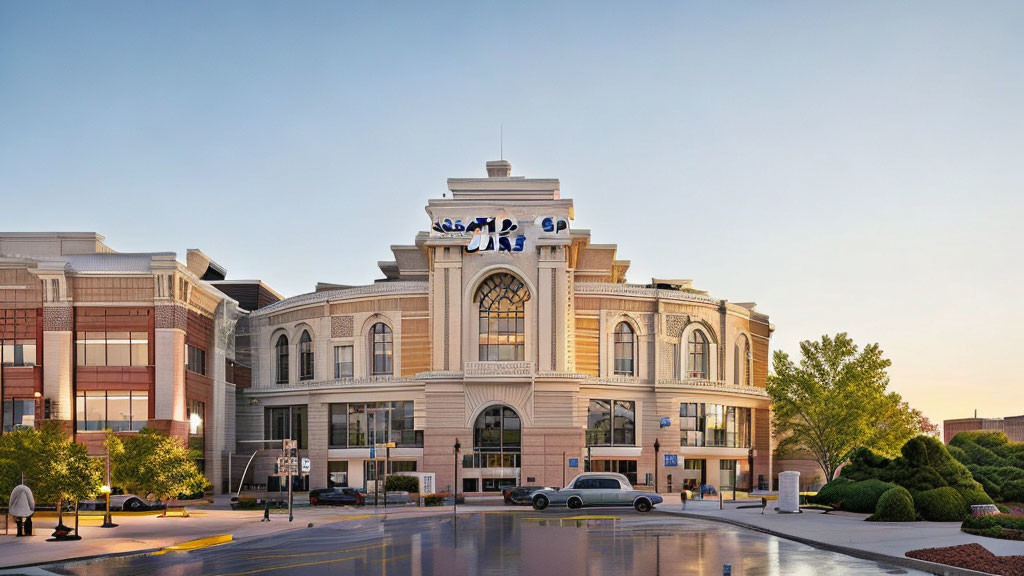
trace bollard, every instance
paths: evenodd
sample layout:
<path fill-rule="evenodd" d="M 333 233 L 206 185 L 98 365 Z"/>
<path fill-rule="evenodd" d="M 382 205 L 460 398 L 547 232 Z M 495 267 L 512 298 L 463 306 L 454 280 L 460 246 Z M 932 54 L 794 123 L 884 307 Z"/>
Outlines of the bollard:
<path fill-rule="evenodd" d="M 720 503 L 720 510 L 723 510 L 724 508 L 723 499 L 723 495 L 721 491 L 719 491 Z"/>
<path fill-rule="evenodd" d="M 723 576 L 731 576 L 732 573 L 731 568 L 731 564 L 724 564 L 723 567 Z"/>

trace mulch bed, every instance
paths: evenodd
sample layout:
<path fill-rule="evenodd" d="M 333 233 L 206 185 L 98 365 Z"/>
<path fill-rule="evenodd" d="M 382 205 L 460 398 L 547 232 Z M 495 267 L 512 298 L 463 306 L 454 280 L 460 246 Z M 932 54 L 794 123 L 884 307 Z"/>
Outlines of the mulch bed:
<path fill-rule="evenodd" d="M 996 556 L 980 544 L 970 544 L 939 548 L 933 548 L 910 551 L 906 553 L 907 557 L 978 571 L 1005 576 L 1024 576 L 1024 556 Z"/>

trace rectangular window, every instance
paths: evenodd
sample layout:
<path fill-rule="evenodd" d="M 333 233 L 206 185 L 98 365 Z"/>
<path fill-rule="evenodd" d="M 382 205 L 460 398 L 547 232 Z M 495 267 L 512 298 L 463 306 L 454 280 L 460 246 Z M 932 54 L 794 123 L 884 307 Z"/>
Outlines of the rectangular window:
<path fill-rule="evenodd" d="M 624 474 L 632 485 L 637 485 L 637 460 L 615 460 L 595 459 L 591 461 L 590 471 L 597 472 L 607 472 Z"/>
<path fill-rule="evenodd" d="M 0 309 L 0 365 L 7 366 L 33 366 L 37 364 L 36 340 L 37 318 L 37 312 L 35 308 L 23 308 L 19 309 Z"/>
<path fill-rule="evenodd" d="M 78 331 L 76 338 L 77 366 L 149 366 L 149 345 L 147 332 L 114 332 Z"/>
<path fill-rule="evenodd" d="M 636 441 L 635 434 L 635 401 L 614 401 L 602 399 L 590 399 L 588 413 L 587 446 L 634 446 Z"/>
<path fill-rule="evenodd" d="M 700 447 L 704 446 L 704 413 L 703 415 L 704 404 L 698 403 L 682 403 L 680 406 L 679 423 L 680 431 L 680 445 L 684 447 Z"/>
<path fill-rule="evenodd" d="M 87 391 L 76 394 L 76 418 L 78 432 L 94 432 L 108 430 L 119 432 L 138 431 L 146 425 L 148 418 L 148 393 L 143 391 Z"/>
<path fill-rule="evenodd" d="M 696 446 L 742 448 L 749 448 L 751 440 L 751 410 L 747 408 L 713 404 L 683 403 L 680 407 L 680 446 Z"/>
<path fill-rule="evenodd" d="M 195 373 L 206 376 L 206 351 L 200 348 L 189 345 L 187 346 L 186 369 Z"/>
<path fill-rule="evenodd" d="M 298 449 L 306 449 L 308 440 L 307 409 L 305 405 L 296 405 L 298 406 L 268 407 L 265 411 L 265 431 L 264 440 L 276 440 L 291 439 L 296 440 Z"/>
<path fill-rule="evenodd" d="M 720 460 L 720 481 L 719 485 L 721 491 L 732 490 L 735 485 L 736 478 L 737 462 L 736 460 Z"/>
<path fill-rule="evenodd" d="M 344 378 L 353 376 L 353 345 L 334 346 L 334 378 Z"/>
<path fill-rule="evenodd" d="M 17 427 L 34 427 L 35 419 L 35 400 L 7 400 L 3 402 L 3 432 L 9 432 L 13 430 Z"/>
<path fill-rule="evenodd" d="M 348 461 L 328 461 L 327 472 L 328 470 L 328 488 L 347 487 L 348 485 Z"/>
<path fill-rule="evenodd" d="M 330 431 L 329 444 L 331 448 L 365 448 L 374 442 L 381 444 L 388 442 L 395 442 L 397 447 L 422 447 L 423 443 L 422 431 L 414 430 L 414 401 L 397 401 L 397 402 L 330 404 Z"/>

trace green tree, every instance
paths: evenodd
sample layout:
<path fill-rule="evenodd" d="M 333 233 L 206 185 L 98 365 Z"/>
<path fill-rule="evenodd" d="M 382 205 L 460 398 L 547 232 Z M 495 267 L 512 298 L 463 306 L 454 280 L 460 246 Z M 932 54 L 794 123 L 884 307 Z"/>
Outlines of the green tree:
<path fill-rule="evenodd" d="M 910 408 L 897 393 L 887 391 L 889 380 L 886 370 L 892 362 L 884 358 L 878 344 L 869 344 L 861 351 L 845 333 L 839 333 L 835 337 L 823 336 L 820 341 L 801 341 L 801 361 L 796 365 L 785 352 L 775 351 L 773 358 L 773 374 L 768 377 L 767 390 L 772 402 L 774 433 L 779 440 L 779 452 L 804 451 L 812 455 L 825 474 L 826 481 L 833 480 L 837 469 L 848 460 L 854 449 L 864 446 L 884 456 L 897 456 L 901 446 L 921 430 L 921 413 Z"/>
<path fill-rule="evenodd" d="M 160 500 L 172 499 L 181 493 L 191 493 L 207 489 L 208 483 L 194 462 L 196 454 L 185 447 L 180 439 L 166 435 L 149 428 L 144 428 L 136 434 L 119 436 L 108 432 L 106 443 L 111 459 L 111 482 L 129 492 L 145 496 L 151 494 Z"/>
<path fill-rule="evenodd" d="M 31 429 L 15 431 L 0 437 L 0 491 L 5 493 L 5 500 L 12 489 L 24 479 L 25 484 L 31 488 L 38 502 L 54 503 L 61 511 L 63 502 L 89 498 L 96 494 L 100 485 L 100 475 L 96 465 L 89 457 L 86 446 L 74 442 L 70 434 L 57 422 L 48 421 L 42 424 L 38 430 Z"/>

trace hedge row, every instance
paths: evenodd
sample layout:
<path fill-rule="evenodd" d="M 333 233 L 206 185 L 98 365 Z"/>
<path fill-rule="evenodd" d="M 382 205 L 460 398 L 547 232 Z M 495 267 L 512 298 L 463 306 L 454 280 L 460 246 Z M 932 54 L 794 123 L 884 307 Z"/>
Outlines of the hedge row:
<path fill-rule="evenodd" d="M 1015 540 L 1024 540 L 1024 518 L 1002 514 L 977 517 L 971 517 L 964 521 L 961 527 L 963 532 L 984 536 Z"/>
<path fill-rule="evenodd" d="M 417 493 L 419 489 L 418 479 L 416 477 L 396 474 L 387 477 L 385 483 L 387 491 L 402 491 L 412 493 Z"/>
<path fill-rule="evenodd" d="M 958 434 L 950 441 L 949 452 L 958 461 L 967 466 L 973 476 L 991 498 L 1013 502 L 1024 502 L 1024 443 L 1010 442 L 1004 433 L 992 431 L 973 431 Z"/>
<path fill-rule="evenodd" d="M 880 497 L 896 485 L 875 479 L 856 482 L 840 477 L 825 485 L 817 494 L 814 499 L 814 503 L 827 505 L 840 510 L 865 513 L 875 512 Z"/>

